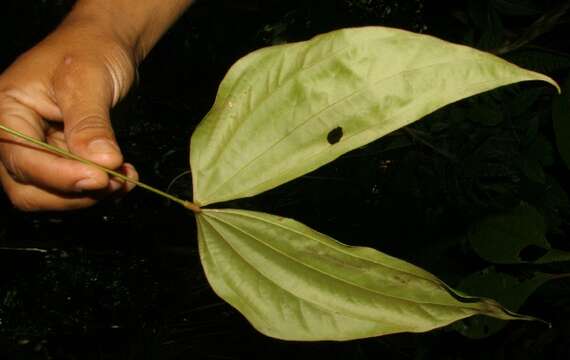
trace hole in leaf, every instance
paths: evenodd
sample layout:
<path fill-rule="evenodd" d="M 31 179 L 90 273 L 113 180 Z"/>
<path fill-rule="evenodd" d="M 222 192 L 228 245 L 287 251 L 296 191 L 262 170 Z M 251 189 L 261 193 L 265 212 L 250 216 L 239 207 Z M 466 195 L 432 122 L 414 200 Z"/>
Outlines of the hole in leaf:
<path fill-rule="evenodd" d="M 532 244 L 525 247 L 520 251 L 518 255 L 521 260 L 524 261 L 532 262 L 537 260 L 543 256 L 548 252 L 548 250 L 543 248 Z"/>
<path fill-rule="evenodd" d="M 331 145 L 339 142 L 341 139 L 343 135 L 343 132 L 342 127 L 336 127 L 336 128 L 330 131 L 327 136 L 327 140 Z"/>

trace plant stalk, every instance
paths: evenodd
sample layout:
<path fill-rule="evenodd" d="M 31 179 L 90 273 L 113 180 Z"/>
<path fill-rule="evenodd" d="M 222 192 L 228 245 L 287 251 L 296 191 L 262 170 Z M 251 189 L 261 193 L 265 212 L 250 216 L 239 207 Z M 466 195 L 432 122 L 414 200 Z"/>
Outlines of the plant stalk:
<path fill-rule="evenodd" d="M 144 189 L 166 198 L 183 206 L 187 209 L 197 213 L 201 213 L 201 208 L 197 205 L 190 201 L 181 199 L 170 194 L 153 187 L 141 182 L 128 177 L 116 171 L 109 169 L 89 160 L 74 154 L 68 151 L 46 143 L 15 130 L 0 124 L 0 129 L 16 137 L 29 142 L 47 151 L 69 159 L 75 160 L 103 171 L 112 176 L 121 180 L 132 183 Z"/>

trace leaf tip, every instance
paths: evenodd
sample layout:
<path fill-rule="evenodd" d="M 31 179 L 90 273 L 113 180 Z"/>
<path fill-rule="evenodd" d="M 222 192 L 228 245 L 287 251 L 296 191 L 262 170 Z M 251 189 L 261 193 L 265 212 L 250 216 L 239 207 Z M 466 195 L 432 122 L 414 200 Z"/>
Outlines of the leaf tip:
<path fill-rule="evenodd" d="M 547 81 L 555 87 L 558 95 L 562 94 L 562 91 L 560 87 L 557 82 L 549 78 L 547 78 L 551 81 Z"/>
<path fill-rule="evenodd" d="M 539 74 L 540 76 L 536 79 L 539 80 L 544 81 L 550 84 L 555 88 L 558 95 L 560 95 L 562 92 L 561 88 L 557 82 L 548 76 L 540 74 Z"/>

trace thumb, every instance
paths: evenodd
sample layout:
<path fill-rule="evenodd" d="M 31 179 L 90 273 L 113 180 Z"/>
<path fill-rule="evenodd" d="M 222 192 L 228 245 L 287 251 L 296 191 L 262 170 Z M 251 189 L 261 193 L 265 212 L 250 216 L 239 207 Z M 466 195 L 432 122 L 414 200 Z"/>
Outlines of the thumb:
<path fill-rule="evenodd" d="M 113 82 L 106 72 L 95 65 L 83 62 L 77 62 L 69 60 L 65 62 L 63 69 L 59 73 L 54 84 L 56 99 L 61 110 L 64 124 L 65 141 L 70 151 L 108 168 L 117 169 L 123 162 L 123 157 L 115 138 L 110 119 L 109 111 L 113 101 Z"/>
<path fill-rule="evenodd" d="M 65 133 L 66 143 L 71 152 L 83 157 L 107 168 L 114 169 L 120 167 L 123 162 L 123 158 L 119 147 L 114 136 L 109 117 L 108 110 L 104 109 L 90 109 L 87 107 L 79 107 L 78 109 L 74 109 L 67 114 L 63 112 L 65 127 Z"/>

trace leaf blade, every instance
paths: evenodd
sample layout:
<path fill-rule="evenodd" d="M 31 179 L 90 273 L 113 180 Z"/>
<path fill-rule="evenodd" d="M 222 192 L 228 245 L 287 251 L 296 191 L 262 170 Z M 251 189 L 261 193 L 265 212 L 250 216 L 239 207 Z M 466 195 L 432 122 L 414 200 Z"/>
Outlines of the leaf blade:
<path fill-rule="evenodd" d="M 510 313 L 491 300 L 469 298 L 455 293 L 433 275 L 415 266 L 372 249 L 346 246 L 293 220 L 257 212 L 225 209 L 221 210 L 204 209 L 203 213 L 198 216 L 200 255 L 208 280 L 218 295 L 235 307 L 260 331 L 268 336 L 292 340 L 345 340 L 406 331 L 420 332 L 446 325 L 456 320 L 481 313 L 506 319 L 527 318 Z"/>
<path fill-rule="evenodd" d="M 261 49 L 239 60 L 230 70 L 221 85 L 213 107 L 192 136 L 190 161 L 193 172 L 194 200 L 202 205 L 256 195 L 311 171 L 353 149 L 368 143 L 454 101 L 500 86 L 524 80 L 542 80 L 558 86 L 548 77 L 516 67 L 499 58 L 464 46 L 454 45 L 432 37 L 389 28 L 369 27 L 341 30 L 318 36 L 309 41 Z M 327 139 L 327 133 L 340 127 L 344 136 L 332 145 Z"/>

